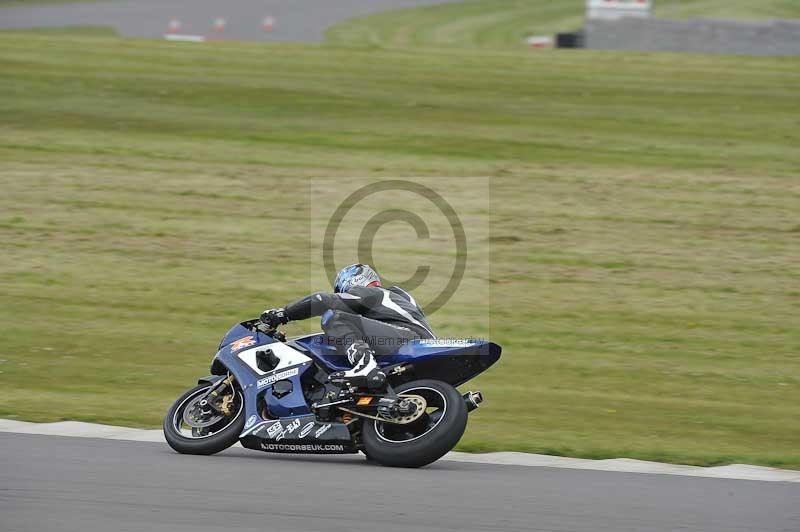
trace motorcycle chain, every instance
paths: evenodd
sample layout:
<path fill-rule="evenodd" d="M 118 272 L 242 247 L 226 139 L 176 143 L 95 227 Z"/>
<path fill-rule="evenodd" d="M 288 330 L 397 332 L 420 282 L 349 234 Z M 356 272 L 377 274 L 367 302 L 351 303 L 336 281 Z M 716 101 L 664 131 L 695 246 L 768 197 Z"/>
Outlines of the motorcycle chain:
<path fill-rule="evenodd" d="M 396 418 L 385 418 L 355 411 L 339 406 L 338 409 L 342 411 L 356 416 L 383 422 L 400 425 L 408 424 L 420 418 L 428 404 L 423 397 L 415 395 L 398 395 L 399 398 L 412 399 L 418 407 L 418 415 L 405 416 L 398 419 Z M 422 406 L 419 405 L 421 401 Z"/>

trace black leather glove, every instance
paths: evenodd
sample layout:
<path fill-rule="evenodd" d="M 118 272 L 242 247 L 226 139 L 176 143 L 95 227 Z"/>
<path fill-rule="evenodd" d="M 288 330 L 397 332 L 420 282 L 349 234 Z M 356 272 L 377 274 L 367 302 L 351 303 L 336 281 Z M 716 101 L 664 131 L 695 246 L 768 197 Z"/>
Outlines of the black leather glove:
<path fill-rule="evenodd" d="M 275 329 L 280 325 L 288 323 L 289 320 L 286 314 L 285 308 L 279 308 L 273 309 L 266 310 L 261 314 L 260 321 L 271 329 Z"/>

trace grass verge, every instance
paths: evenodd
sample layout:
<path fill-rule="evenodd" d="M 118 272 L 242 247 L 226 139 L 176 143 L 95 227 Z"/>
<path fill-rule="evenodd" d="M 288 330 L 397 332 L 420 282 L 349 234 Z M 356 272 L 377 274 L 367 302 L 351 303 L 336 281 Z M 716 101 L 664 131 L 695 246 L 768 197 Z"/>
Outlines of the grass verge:
<path fill-rule="evenodd" d="M 798 242 L 800 62 L 796 59 L 553 51 L 537 54 L 484 50 L 378 50 L 312 46 L 221 43 L 199 45 L 109 38 L 3 33 L 0 37 L 0 248 L 0 416 L 37 421 L 72 419 L 155 428 L 172 400 L 205 371 L 219 338 L 232 322 L 308 292 L 310 193 L 325 198 L 357 176 L 490 176 L 491 198 L 461 206 L 460 215 L 487 218 L 491 231 L 472 251 L 490 254 L 490 301 L 445 308 L 430 320 L 441 335 L 487 334 L 506 348 L 501 364 L 474 383 L 486 393 L 488 404 L 473 417 L 461 450 L 515 450 L 589 457 L 629 457 L 699 464 L 742 462 L 800 468 L 800 362 Z M 396 275 L 415 264 L 411 245 L 398 240 L 377 266 Z M 314 327 L 304 323 L 289 330 L 297 333 Z"/>

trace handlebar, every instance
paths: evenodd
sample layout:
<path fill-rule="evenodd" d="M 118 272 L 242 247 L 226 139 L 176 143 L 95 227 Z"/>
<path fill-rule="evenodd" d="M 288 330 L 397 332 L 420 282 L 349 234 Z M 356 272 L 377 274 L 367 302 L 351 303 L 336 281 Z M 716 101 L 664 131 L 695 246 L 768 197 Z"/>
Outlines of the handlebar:
<path fill-rule="evenodd" d="M 272 328 L 260 321 L 260 319 L 253 320 L 254 324 L 254 328 L 258 331 L 269 335 L 282 342 L 286 342 L 286 337 L 285 333 L 281 331 L 276 327 Z"/>
<path fill-rule="evenodd" d="M 271 328 L 259 320 L 261 319 L 254 319 L 254 328 L 257 330 L 266 334 L 271 334 L 277 331 L 278 329 L 277 327 Z"/>

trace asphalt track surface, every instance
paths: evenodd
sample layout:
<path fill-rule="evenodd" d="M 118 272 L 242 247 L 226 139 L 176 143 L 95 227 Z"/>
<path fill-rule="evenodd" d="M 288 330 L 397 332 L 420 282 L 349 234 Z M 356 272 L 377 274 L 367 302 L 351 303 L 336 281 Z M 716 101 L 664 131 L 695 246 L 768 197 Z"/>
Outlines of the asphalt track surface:
<path fill-rule="evenodd" d="M 713 532 L 800 532 L 800 485 L 795 483 L 730 480 L 546 468 L 531 468 L 441 461 L 419 470 L 385 468 L 369 464 L 360 455 L 336 456 L 271 455 L 235 448 L 212 457 L 183 456 L 158 443 L 0 433 L 0 530 L 17 532 L 196 531 L 302 531 L 437 532 L 441 531 L 656 532 L 692 531 Z"/>
<path fill-rule="evenodd" d="M 324 32 L 329 26 L 347 19 L 376 12 L 441 3 L 454 0 L 193 0 L 114 0 L 108 1 L 47 5 L 0 7 L 0 29 L 23 29 L 37 27 L 56 27 L 80 25 L 112 26 L 125 37 L 161 38 L 168 30 L 170 20 L 177 19 L 182 23 L 179 33 L 214 36 L 213 21 L 221 16 L 227 23 L 223 34 L 216 36 L 227 39 L 290 42 L 320 42 L 324 37 Z M 261 25 L 266 16 L 274 17 L 275 24 L 272 32 L 265 32 Z"/>

